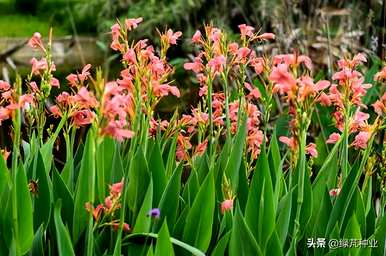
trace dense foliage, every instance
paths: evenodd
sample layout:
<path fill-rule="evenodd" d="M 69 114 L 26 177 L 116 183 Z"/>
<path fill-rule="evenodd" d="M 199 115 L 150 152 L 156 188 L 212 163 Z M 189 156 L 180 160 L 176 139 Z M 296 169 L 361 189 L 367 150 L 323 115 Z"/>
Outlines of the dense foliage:
<path fill-rule="evenodd" d="M 67 76 L 67 86 L 54 77 L 56 68 L 51 55 L 51 36 L 45 45 L 39 33 L 35 33 L 28 44 L 43 56 L 39 59 L 33 58 L 31 73 L 23 82 L 19 77 L 13 85 L 0 80 L 0 125 L 11 127 L 12 147 L 1 151 L 0 164 L 0 202 L 4 209 L 0 213 L 0 255 L 164 255 L 321 255 L 329 252 L 347 255 L 381 255 L 385 249 L 386 227 L 386 153 L 385 132 L 386 96 L 383 83 L 386 79 L 386 67 L 370 77 L 361 74 L 367 59 L 364 53 L 340 60 L 330 81 L 316 78 L 311 58 L 298 53 L 259 57 L 254 46 L 276 38 L 273 33 L 256 33 L 253 27 L 241 23 L 239 38 L 235 41 L 224 31 L 209 25 L 195 32 L 191 40 L 195 50 L 193 59 L 183 65 L 186 71 L 195 75 L 194 81 L 199 84 L 199 103 L 183 114 L 177 110 L 169 120 L 161 120 L 154 109 L 165 96 L 180 97 L 182 93 L 173 83 L 174 67 L 168 62 L 167 51 L 180 40 L 182 33 L 169 29 L 160 33 L 160 47 L 156 48 L 146 40 L 129 42 L 130 34 L 142 21 L 142 17 L 118 22 L 111 27 L 111 48 L 121 55 L 122 68 L 119 78 L 113 81 L 104 81 L 101 68 L 93 72 L 90 64 L 78 72 Z M 372 241 L 377 243 L 345 248 L 313 247 L 309 239 Z M 62 165 L 54 158 L 55 147 L 65 148 L 66 160 Z M 58 118 L 58 124 L 47 126 L 47 117 Z M 52 97 L 58 87 L 63 88 L 52 103 Z"/>

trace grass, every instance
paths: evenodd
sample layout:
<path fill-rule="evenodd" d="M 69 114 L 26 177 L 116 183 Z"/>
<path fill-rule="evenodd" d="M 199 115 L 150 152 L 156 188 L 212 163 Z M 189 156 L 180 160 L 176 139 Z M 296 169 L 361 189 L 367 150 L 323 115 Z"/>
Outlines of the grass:
<path fill-rule="evenodd" d="M 27 37 L 31 36 L 34 32 L 39 31 L 44 36 L 46 36 L 51 26 L 54 28 L 54 35 L 57 36 L 68 35 L 69 31 L 60 26 L 52 24 L 51 25 L 49 21 L 40 19 L 39 17 L 34 16 L 30 16 L 18 14 L 13 14 L 9 15 L 0 15 L 0 37 Z"/>

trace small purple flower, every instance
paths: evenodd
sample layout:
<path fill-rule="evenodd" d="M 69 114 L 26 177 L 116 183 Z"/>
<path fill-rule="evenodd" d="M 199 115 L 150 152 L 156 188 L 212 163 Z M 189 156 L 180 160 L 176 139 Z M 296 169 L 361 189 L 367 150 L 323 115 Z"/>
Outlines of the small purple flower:
<path fill-rule="evenodd" d="M 155 208 L 151 209 L 148 213 L 147 216 L 149 216 L 153 218 L 159 218 L 160 216 L 160 212 L 159 208 Z"/>

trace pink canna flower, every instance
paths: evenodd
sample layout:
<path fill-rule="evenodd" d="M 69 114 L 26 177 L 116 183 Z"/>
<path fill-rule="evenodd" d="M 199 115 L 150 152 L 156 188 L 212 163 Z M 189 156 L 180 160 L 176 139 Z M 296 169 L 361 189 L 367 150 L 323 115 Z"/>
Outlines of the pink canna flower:
<path fill-rule="evenodd" d="M 0 126 L 3 120 L 4 121 L 10 118 L 11 112 L 12 111 L 8 108 L 2 107 L 0 105 Z"/>
<path fill-rule="evenodd" d="M 325 142 L 328 144 L 335 144 L 340 138 L 340 134 L 336 133 L 332 133 L 329 137 L 327 141 Z"/>
<path fill-rule="evenodd" d="M 180 36 L 181 38 L 182 32 L 180 31 L 178 31 L 174 33 L 170 28 L 166 33 L 166 38 L 168 43 L 172 45 L 176 45 L 177 44 L 177 40 Z"/>
<path fill-rule="evenodd" d="M 305 149 L 307 154 L 311 155 L 311 157 L 316 157 L 318 156 L 318 152 L 316 148 L 316 144 L 312 143 L 308 144 L 310 145 L 307 145 Z"/>
<path fill-rule="evenodd" d="M 379 81 L 385 80 L 386 78 L 386 66 L 384 67 L 383 67 L 381 71 L 377 72 L 374 76 L 374 80 Z"/>
<path fill-rule="evenodd" d="M 197 145 L 195 152 L 196 157 L 197 156 L 199 156 L 203 155 L 203 154 L 206 150 L 208 142 L 208 139 L 205 139 L 204 141 Z"/>
<path fill-rule="evenodd" d="M 200 86 L 199 93 L 200 98 L 201 97 L 205 95 L 207 95 L 207 93 L 208 87 L 206 86 L 202 86 L 201 88 Z"/>
<path fill-rule="evenodd" d="M 121 31 L 121 26 L 117 23 L 116 23 L 111 27 L 112 41 L 118 41 Z"/>
<path fill-rule="evenodd" d="M 191 70 L 196 73 L 199 73 L 203 71 L 204 67 L 204 65 L 202 63 L 202 59 L 199 57 L 195 57 L 194 62 L 190 63 L 185 63 L 184 65 L 184 69 L 187 70 Z"/>
<path fill-rule="evenodd" d="M 238 26 L 240 30 L 241 36 L 244 37 L 252 37 L 253 35 L 254 28 L 250 26 L 247 26 L 246 24 L 242 24 Z"/>
<path fill-rule="evenodd" d="M 367 126 L 367 121 L 370 116 L 369 114 L 359 111 L 357 111 L 354 115 L 353 119 L 351 123 L 350 130 L 351 134 L 353 132 L 359 131 L 358 130 Z"/>
<path fill-rule="evenodd" d="M 94 97 L 93 93 L 88 91 L 86 87 L 81 87 L 77 94 L 74 96 L 73 97 L 73 102 L 77 104 L 83 108 L 95 108 L 97 105 L 98 107 L 98 102 L 96 98 Z"/>
<path fill-rule="evenodd" d="M 33 57 L 30 62 L 32 65 L 31 73 L 35 75 L 36 75 L 40 74 L 40 71 L 43 71 L 48 70 L 48 65 L 46 59 L 44 58 L 39 61 L 37 59 Z"/>
<path fill-rule="evenodd" d="M 342 59 L 338 61 L 338 65 L 340 69 L 346 69 L 344 68 L 353 69 L 357 66 L 366 62 L 367 62 L 366 56 L 362 53 L 358 53 L 357 56 L 356 54 L 352 60 L 346 59 Z"/>
<path fill-rule="evenodd" d="M 264 40 L 271 40 L 275 39 L 275 34 L 271 33 L 264 33 L 262 34 L 258 36 L 257 35 L 257 39 Z"/>
<path fill-rule="evenodd" d="M 221 204 L 221 213 L 224 215 L 227 211 L 231 211 L 233 208 L 233 201 L 235 200 L 231 199 L 226 199 L 228 200 L 224 200 Z"/>
<path fill-rule="evenodd" d="M 35 32 L 32 37 L 28 42 L 28 46 L 29 46 L 34 49 L 38 49 L 39 48 L 43 50 L 43 51 L 45 50 L 43 44 L 42 40 L 41 39 L 41 34 L 39 32 Z"/>
<path fill-rule="evenodd" d="M 52 77 L 50 81 L 50 83 L 52 87 L 56 87 L 59 88 L 60 87 L 60 83 L 58 79 L 53 77 Z"/>
<path fill-rule="evenodd" d="M 123 185 L 124 185 L 124 181 L 123 178 L 120 182 L 113 184 L 110 186 L 110 195 L 114 196 L 115 197 L 119 197 L 122 191 Z"/>
<path fill-rule="evenodd" d="M 92 123 L 93 119 L 95 115 L 94 113 L 87 109 L 85 110 L 75 111 L 75 112 L 71 114 L 72 120 L 75 127 L 79 127 L 87 125 Z"/>
<path fill-rule="evenodd" d="M 277 55 L 273 57 L 273 65 L 277 65 L 278 64 L 283 63 L 289 66 L 297 66 L 303 63 L 308 70 L 312 70 L 312 66 L 313 67 L 311 59 L 307 56 L 303 55 L 291 54 L 285 54 L 281 55 Z"/>
<path fill-rule="evenodd" d="M 273 92 L 280 92 L 280 94 L 284 94 L 284 93 L 288 94 L 289 98 L 292 94 L 292 91 L 296 89 L 296 85 L 297 83 L 295 79 L 292 74 L 288 72 L 288 66 L 285 64 L 279 64 L 275 67 L 273 67 L 272 71 L 269 77 L 270 81 L 271 81 L 275 84 L 273 88 Z"/>
<path fill-rule="evenodd" d="M 122 44 L 117 40 L 113 40 L 111 44 L 110 43 L 110 48 L 116 51 L 118 51 L 123 52 L 124 48 L 124 44 Z"/>
<path fill-rule="evenodd" d="M 143 18 L 141 17 L 137 18 L 135 18 L 127 19 L 125 21 L 125 28 L 130 31 L 133 29 L 137 28 L 139 23 L 141 23 L 143 20 Z"/>
<path fill-rule="evenodd" d="M 331 105 L 331 101 L 328 95 L 327 95 L 323 92 L 322 92 L 317 99 L 318 103 L 319 101 L 321 105 L 324 106 L 329 106 Z"/>
<path fill-rule="evenodd" d="M 62 116 L 62 114 L 58 106 L 56 105 L 54 105 L 49 108 L 49 109 L 52 114 L 55 118 L 57 118 L 61 116 Z"/>
<path fill-rule="evenodd" d="M 8 91 L 10 88 L 11 87 L 9 83 L 5 81 L 1 80 L 0 81 L 0 90 L 4 91 Z"/>
<path fill-rule="evenodd" d="M 368 140 L 370 139 L 371 133 L 372 132 L 366 131 L 360 131 L 356 136 L 352 145 L 353 146 L 357 149 L 366 149 Z"/>
<path fill-rule="evenodd" d="M 86 79 L 87 81 L 88 76 L 90 76 L 90 72 L 89 71 L 91 68 L 91 64 L 88 64 L 84 66 L 81 73 L 78 76 L 81 83 L 83 83 Z"/>
<path fill-rule="evenodd" d="M 192 42 L 195 43 L 200 43 L 202 39 L 201 40 L 202 35 L 200 31 L 198 29 L 194 34 L 192 38 Z"/>
<path fill-rule="evenodd" d="M 246 63 L 246 59 L 249 54 L 251 51 L 250 49 L 246 47 L 242 47 L 237 50 L 237 57 L 238 61 L 241 61 L 242 63 Z"/>
<path fill-rule="evenodd" d="M 158 82 L 154 82 L 153 85 L 153 91 L 155 96 L 157 97 L 161 97 L 169 95 L 169 93 L 172 94 L 177 97 L 180 97 L 180 92 L 178 88 L 174 86 L 171 86 L 167 84 L 159 84 Z"/>
<path fill-rule="evenodd" d="M 76 74 L 71 74 L 67 76 L 66 79 L 69 83 L 71 87 L 76 87 L 79 82 L 78 77 Z"/>
<path fill-rule="evenodd" d="M 261 94 L 258 88 L 252 88 L 252 87 L 249 83 L 245 83 L 244 85 L 249 92 L 249 95 L 248 93 L 247 97 L 249 100 L 253 99 L 257 99 L 256 100 L 260 98 L 261 96 Z"/>
<path fill-rule="evenodd" d="M 281 136 L 280 138 L 279 136 L 279 141 L 285 144 L 290 147 L 291 151 L 295 151 L 297 146 L 296 142 L 294 138 L 295 137 L 291 137 Z"/>
<path fill-rule="evenodd" d="M 209 60 L 208 65 L 210 68 L 212 73 L 215 74 L 220 73 L 222 72 L 225 65 L 226 61 L 225 57 L 223 55 L 219 55 L 219 56 L 212 58 L 214 59 Z"/>
<path fill-rule="evenodd" d="M 8 158 L 10 154 L 10 152 L 5 149 L 1 149 L 0 152 L 0 153 L 5 161 L 7 161 Z M 1 120 L 0 123 L 1 125 Z"/>
<path fill-rule="evenodd" d="M 335 189 L 331 189 L 329 192 L 329 195 L 334 197 L 338 196 L 341 190 L 340 188 L 333 188 Z"/>
<path fill-rule="evenodd" d="M 239 47 L 238 43 L 234 42 L 232 44 L 231 42 L 228 46 L 228 50 L 231 54 L 236 55 L 237 55 L 239 48 Z"/>

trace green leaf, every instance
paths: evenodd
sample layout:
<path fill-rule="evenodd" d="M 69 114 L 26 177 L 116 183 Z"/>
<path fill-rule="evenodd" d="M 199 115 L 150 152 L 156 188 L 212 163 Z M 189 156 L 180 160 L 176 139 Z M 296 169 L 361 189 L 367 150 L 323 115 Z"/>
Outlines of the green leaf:
<path fill-rule="evenodd" d="M 76 186 L 76 190 L 74 207 L 73 228 L 73 239 L 75 245 L 85 229 L 87 225 L 89 220 L 92 216 L 86 211 L 85 206 L 86 202 L 93 204 L 94 200 L 95 178 L 95 139 L 93 130 L 89 130 L 89 132 L 87 136 L 84 150 L 79 174 Z"/>
<path fill-rule="evenodd" d="M 231 234 L 231 231 L 228 231 L 217 243 L 214 249 L 211 254 L 211 256 L 222 256 L 227 254 L 225 252 L 228 245 Z"/>
<path fill-rule="evenodd" d="M 44 225 L 43 229 L 46 229 L 47 225 L 48 225 L 51 213 L 52 203 L 53 197 L 52 186 L 51 181 L 49 177 L 49 170 L 45 169 L 45 168 L 42 156 L 38 151 L 37 158 L 37 162 L 36 177 L 38 185 L 38 189 L 37 194 L 34 198 L 34 223 L 35 231 L 41 224 L 45 224 Z"/>
<path fill-rule="evenodd" d="M 165 189 L 167 181 L 166 178 L 166 171 L 164 165 L 160 148 L 158 141 L 156 140 L 151 154 L 150 156 L 149 165 L 149 169 L 151 173 L 153 181 L 154 181 L 154 186 L 153 203 L 154 205 L 158 205 L 161 199 L 163 193 Z"/>
<path fill-rule="evenodd" d="M 30 253 L 31 256 L 39 256 L 44 255 L 43 237 L 44 230 L 43 223 L 37 230 L 34 236 L 33 245 L 31 250 Z"/>
<path fill-rule="evenodd" d="M 158 234 L 158 236 L 155 251 L 155 256 L 162 256 L 167 255 L 174 256 L 174 252 L 173 247 L 171 242 L 169 233 L 168 228 L 167 221 L 165 220 Z"/>
<path fill-rule="evenodd" d="M 284 244 L 287 238 L 290 221 L 291 213 L 292 200 L 293 192 L 296 187 L 295 187 L 291 189 L 291 191 L 286 194 L 281 200 L 278 206 L 278 216 L 277 220 L 276 227 L 277 234 L 282 245 L 283 244 Z"/>
<path fill-rule="evenodd" d="M 140 210 L 138 215 L 134 226 L 133 233 L 145 233 L 150 231 L 151 221 L 151 216 L 148 216 L 148 212 L 152 209 L 152 205 L 153 187 L 153 183 L 152 179 L 151 179 L 144 199 Z"/>
<path fill-rule="evenodd" d="M 96 168 L 97 176 L 96 174 L 97 190 L 97 194 L 101 202 L 106 196 L 106 184 L 112 183 L 111 179 L 112 175 L 113 158 L 115 153 L 115 146 L 116 142 L 112 138 L 108 137 L 104 137 L 101 143 L 98 144 L 96 148 L 97 159 L 96 160 L 97 163 Z"/>
<path fill-rule="evenodd" d="M 53 173 L 53 192 L 54 200 L 55 202 L 60 199 L 62 200 L 62 204 L 63 206 L 62 210 L 62 214 L 64 222 L 68 226 L 71 231 L 73 223 L 74 207 L 74 202 L 73 197 L 71 193 L 64 182 L 61 176 L 56 169 L 57 168 L 54 168 Z"/>
<path fill-rule="evenodd" d="M 182 165 L 179 165 L 174 172 L 167 185 L 165 190 L 162 195 L 158 208 L 160 209 L 161 215 L 160 220 L 155 226 L 155 230 L 158 230 L 158 226 L 166 219 L 170 230 L 174 230 L 174 224 L 176 220 L 179 202 L 179 196 L 181 183 Z"/>
<path fill-rule="evenodd" d="M 248 255 L 263 255 L 253 235 L 249 229 L 243 217 L 239 206 L 237 204 L 235 215 L 233 219 L 233 224 L 232 231 L 229 244 L 229 256 Z"/>
<path fill-rule="evenodd" d="M 149 183 L 150 177 L 146 160 L 145 160 L 142 149 L 139 147 L 133 159 L 132 158 L 133 163 L 131 164 L 128 176 L 129 176 L 128 185 L 128 203 L 130 208 L 133 212 L 135 217 L 137 215 L 139 210 L 142 205 L 143 199 L 146 193 L 147 188 Z"/>
<path fill-rule="evenodd" d="M 213 170 L 207 176 L 204 181 L 199 191 L 187 216 L 183 236 L 183 240 L 188 243 L 193 245 L 204 252 L 208 249 L 212 234 L 212 228 L 214 216 L 215 198 Z"/>
<path fill-rule="evenodd" d="M 171 236 L 170 241 L 175 245 L 177 245 L 182 248 L 189 252 L 195 256 L 205 256 L 205 254 L 203 252 L 196 248 L 179 240 L 172 237 Z M 126 237 L 127 239 L 134 238 L 142 236 L 154 238 L 158 238 L 158 234 L 150 233 L 136 233 L 138 234 L 133 234 L 129 235 Z"/>
<path fill-rule="evenodd" d="M 226 176 L 230 179 L 231 187 L 234 194 L 237 194 L 237 190 L 239 181 L 239 172 L 241 161 L 242 159 L 246 136 L 246 119 L 244 116 L 242 119 L 242 123 L 239 129 L 235 138 L 231 153 L 229 157 L 229 160 L 226 166 L 225 171 Z"/>
<path fill-rule="evenodd" d="M 353 214 L 348 223 L 344 233 L 344 237 L 342 238 L 351 239 L 356 239 L 360 240 L 362 238 L 361 233 L 360 226 L 358 222 L 355 214 Z M 352 255 L 358 255 L 359 253 L 359 249 L 361 248 L 349 248 L 348 250 L 351 256 Z"/>
<path fill-rule="evenodd" d="M 62 256 L 68 256 L 75 255 L 70 236 L 68 230 L 64 225 L 62 221 L 60 213 L 61 209 L 61 201 L 60 199 L 56 202 L 54 210 L 54 220 L 55 224 L 58 249 L 59 255 Z"/>
<path fill-rule="evenodd" d="M 268 239 L 267 248 L 264 250 L 267 252 L 271 255 L 276 255 L 278 256 L 283 255 L 282 251 L 283 245 L 280 241 L 278 235 L 276 231 L 274 231 L 271 236 L 269 240 Z"/>
<path fill-rule="evenodd" d="M 21 164 L 17 170 L 16 177 L 16 181 L 15 188 L 13 192 L 16 194 L 17 206 L 17 222 L 18 236 L 17 245 L 19 248 L 19 250 L 22 255 L 28 252 L 31 248 L 34 236 L 33 225 L 33 214 L 32 203 L 28 186 L 27 180 L 23 166 Z"/>

